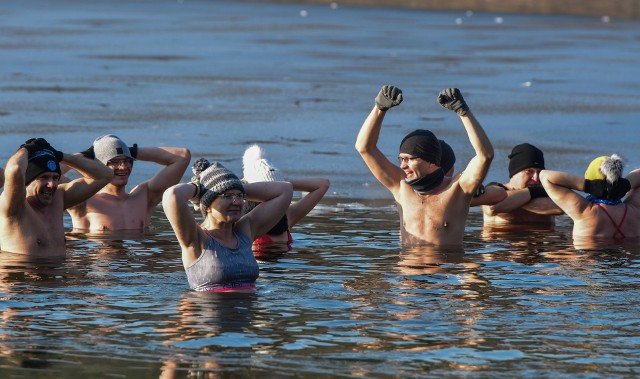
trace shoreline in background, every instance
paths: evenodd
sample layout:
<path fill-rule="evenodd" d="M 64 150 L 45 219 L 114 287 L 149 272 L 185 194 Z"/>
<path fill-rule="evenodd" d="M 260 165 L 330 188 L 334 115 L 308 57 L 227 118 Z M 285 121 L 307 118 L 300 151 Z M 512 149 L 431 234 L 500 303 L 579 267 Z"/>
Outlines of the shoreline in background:
<path fill-rule="evenodd" d="M 640 19 L 640 0 L 611 0 L 607 1 L 597 0 L 567 0 L 563 1 L 551 0 L 514 0 L 506 1 L 484 0 L 450 0 L 446 2 L 435 0 L 344 0 L 340 1 L 328 0 L 252 0 L 258 2 L 302 3 L 317 4 L 329 4 L 365 6 L 394 7 L 437 10 L 444 11 L 466 11 L 489 12 L 533 14 L 549 15 L 553 14 L 562 15 L 588 16 L 627 19 Z"/>

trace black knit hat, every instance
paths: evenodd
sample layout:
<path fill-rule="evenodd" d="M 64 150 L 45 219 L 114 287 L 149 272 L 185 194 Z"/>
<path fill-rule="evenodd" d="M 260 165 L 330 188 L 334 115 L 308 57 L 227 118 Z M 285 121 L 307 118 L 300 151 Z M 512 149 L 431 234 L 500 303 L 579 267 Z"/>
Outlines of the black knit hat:
<path fill-rule="evenodd" d="M 410 154 L 417 157 L 440 166 L 441 162 L 441 149 L 440 142 L 437 138 L 430 130 L 418 129 L 406 135 L 401 142 L 399 152 L 406 154 Z"/>
<path fill-rule="evenodd" d="M 47 149 L 43 149 L 36 152 L 29 158 L 25 176 L 25 185 L 29 184 L 41 174 L 47 172 L 54 172 L 61 176 L 61 171 L 60 166 L 53 152 Z"/>
<path fill-rule="evenodd" d="M 443 140 L 439 140 L 441 147 L 441 162 L 440 166 L 445 174 L 452 169 L 456 161 L 456 157 L 454 152 L 450 145 Z"/>
<path fill-rule="evenodd" d="M 536 168 L 545 169 L 544 156 L 543 152 L 536 147 L 528 143 L 524 143 L 514 147 L 511 153 L 508 157 L 510 159 L 508 168 L 509 172 L 509 177 L 512 177 L 519 172 L 528 168 Z"/>

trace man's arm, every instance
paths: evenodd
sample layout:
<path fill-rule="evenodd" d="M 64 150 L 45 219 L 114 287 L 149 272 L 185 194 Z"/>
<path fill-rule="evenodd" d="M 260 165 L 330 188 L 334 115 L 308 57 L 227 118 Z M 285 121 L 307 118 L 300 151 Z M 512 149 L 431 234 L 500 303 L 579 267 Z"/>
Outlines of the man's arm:
<path fill-rule="evenodd" d="M 191 154 L 189 150 L 185 148 L 171 147 L 138 147 L 136 160 L 153 162 L 165 166 L 165 167 L 154 175 L 150 180 L 146 182 L 148 191 L 148 204 L 149 208 L 155 207 L 162 199 L 163 194 L 166 189 L 180 182 L 191 159 Z"/>
<path fill-rule="evenodd" d="M 398 88 L 390 86 L 383 86 L 380 92 L 376 98 L 376 104 L 362 125 L 358 134 L 355 147 L 369 169 L 377 180 L 395 195 L 400 186 L 400 182 L 404 177 L 404 172 L 397 166 L 390 162 L 382 152 L 378 149 L 377 144 L 382 123 L 387 110 L 391 107 L 398 105 L 402 100 L 402 93 Z"/>
<path fill-rule="evenodd" d="M 0 167 L 0 187 L 1 189 L 4 185 L 4 168 Z"/>
<path fill-rule="evenodd" d="M 82 177 L 67 183 L 61 184 L 58 187 L 64 191 L 64 208 L 66 209 L 74 206 L 88 199 L 111 181 L 113 177 L 113 171 L 109 168 L 98 161 L 85 158 L 80 155 L 64 153 L 63 160 L 67 166 L 77 171 Z"/>
<path fill-rule="evenodd" d="M 493 216 L 503 213 L 508 213 L 518 209 L 523 209 L 533 213 L 545 215 L 558 215 L 563 213 L 561 209 L 551 200 L 548 197 L 544 198 L 538 198 L 532 199 L 530 190 L 527 188 L 514 190 L 506 190 L 507 196 L 504 200 L 490 206 L 483 207 L 484 213 L 488 215 Z M 495 186 L 487 186 L 488 189 Z"/>
<path fill-rule="evenodd" d="M 474 195 L 471 201 L 471 206 L 489 205 L 493 205 L 501 202 L 506 199 L 507 195 L 507 191 L 501 187 L 495 186 L 488 186 L 484 188 L 484 191 L 479 195 Z"/>
<path fill-rule="evenodd" d="M 443 107 L 452 111 L 456 112 L 459 116 L 467 133 L 469 140 L 476 154 L 471 160 L 464 171 L 462 173 L 458 182 L 464 193 L 470 196 L 474 194 L 476 190 L 482 183 L 487 174 L 494 156 L 494 151 L 491 143 L 488 137 L 478 121 L 470 110 L 460 92 L 457 88 L 449 88 L 440 92 L 438 96 L 438 101 Z"/>
<path fill-rule="evenodd" d="M 25 183 L 26 171 L 28 163 L 28 152 L 26 148 L 21 148 L 8 159 L 4 173 L 5 177 L 4 190 L 0 196 L 0 214 L 5 217 L 14 217 L 24 210 L 26 194 L 26 188 Z"/>

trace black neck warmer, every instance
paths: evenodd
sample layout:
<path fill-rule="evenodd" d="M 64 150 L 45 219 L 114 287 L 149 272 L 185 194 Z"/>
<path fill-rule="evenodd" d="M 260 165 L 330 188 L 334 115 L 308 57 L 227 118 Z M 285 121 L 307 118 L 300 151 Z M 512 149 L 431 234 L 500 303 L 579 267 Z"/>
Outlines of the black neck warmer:
<path fill-rule="evenodd" d="M 438 169 L 430 174 L 427 174 L 417 179 L 410 181 L 406 181 L 413 189 L 415 191 L 420 194 L 425 194 L 437 187 L 441 184 L 444 178 L 444 172 L 442 168 L 438 168 Z"/>

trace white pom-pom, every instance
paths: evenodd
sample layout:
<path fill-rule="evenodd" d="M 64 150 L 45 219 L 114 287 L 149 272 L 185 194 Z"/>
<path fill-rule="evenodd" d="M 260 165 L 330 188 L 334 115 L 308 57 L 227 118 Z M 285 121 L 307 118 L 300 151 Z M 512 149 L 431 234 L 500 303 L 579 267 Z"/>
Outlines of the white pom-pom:
<path fill-rule="evenodd" d="M 259 145 L 255 144 L 246 149 L 243 158 L 243 169 L 246 169 L 248 167 L 252 167 L 255 163 L 255 162 L 265 158 L 266 155 L 263 149 Z"/>
<path fill-rule="evenodd" d="M 603 161 L 600 167 L 600 171 L 604 174 L 608 182 L 613 183 L 622 177 L 622 172 L 624 167 L 624 163 L 621 157 L 616 154 L 612 154 L 609 158 Z"/>

